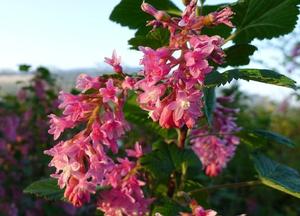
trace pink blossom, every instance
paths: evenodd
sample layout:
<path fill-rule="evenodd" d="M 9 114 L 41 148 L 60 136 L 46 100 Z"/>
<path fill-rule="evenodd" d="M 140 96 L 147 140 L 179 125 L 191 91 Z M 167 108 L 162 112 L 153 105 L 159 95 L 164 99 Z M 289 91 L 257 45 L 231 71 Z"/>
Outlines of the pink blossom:
<path fill-rule="evenodd" d="M 92 126 L 92 130 L 90 136 L 94 144 L 100 144 L 102 141 L 102 143 L 106 143 L 109 141 L 104 141 L 107 139 L 107 135 L 106 132 L 101 129 L 101 125 L 99 121 L 97 119 L 93 122 Z"/>
<path fill-rule="evenodd" d="M 139 188 L 135 188 L 136 186 L 133 188 L 126 188 L 127 191 L 132 191 L 135 193 L 133 194 L 129 194 L 124 189 L 124 191 L 120 189 L 112 189 L 108 191 L 105 191 L 101 193 L 101 197 L 98 202 L 98 209 L 99 209 L 104 212 L 104 216 L 123 215 L 133 215 L 142 216 L 146 215 L 149 211 L 148 208 L 150 204 L 153 201 L 150 199 L 145 199 L 142 194 L 142 193 Z"/>
<path fill-rule="evenodd" d="M 141 6 L 141 9 L 145 12 L 153 16 L 156 20 L 161 21 L 169 21 L 169 20 L 171 17 L 164 11 L 160 11 L 156 9 L 151 5 L 147 3 L 143 2 Z"/>
<path fill-rule="evenodd" d="M 123 70 L 121 64 L 120 66 L 121 59 L 122 58 L 118 57 L 116 51 L 114 50 L 111 58 L 109 58 L 105 57 L 105 62 L 113 67 L 114 71 L 117 73 L 124 73 L 122 72 Z"/>
<path fill-rule="evenodd" d="M 196 21 L 196 14 L 197 0 L 191 0 L 182 14 L 182 18 L 179 22 L 178 25 L 182 27 L 186 26 L 190 26 L 193 25 Z"/>
<path fill-rule="evenodd" d="M 211 66 L 209 66 L 207 59 L 206 59 L 210 53 L 205 53 L 204 54 L 203 49 L 196 49 L 195 51 L 191 51 L 187 52 L 184 56 L 186 61 L 186 66 L 189 67 L 191 75 L 198 80 L 199 83 L 203 83 L 205 78 L 205 75 L 213 70 Z"/>
<path fill-rule="evenodd" d="M 100 85 L 98 78 L 94 78 L 86 74 L 81 74 L 77 77 L 76 88 L 84 92 L 90 89 L 99 89 Z"/>
<path fill-rule="evenodd" d="M 141 9 L 145 12 L 153 16 L 155 16 L 155 14 L 159 11 L 156 9 L 151 5 L 147 3 L 143 2 L 141 5 Z"/>
<path fill-rule="evenodd" d="M 212 16 L 212 23 L 213 25 L 217 25 L 224 24 L 232 28 L 234 27 L 230 19 L 232 19 L 232 17 L 234 13 L 231 9 L 232 8 L 227 7 L 218 12 L 214 12 L 209 15 Z"/>
<path fill-rule="evenodd" d="M 74 127 L 74 122 L 67 119 L 68 118 L 60 117 L 55 116 L 57 115 L 51 114 L 49 115 L 50 119 L 50 129 L 48 130 L 49 134 L 53 134 L 54 136 L 54 140 L 57 140 L 61 134 L 65 129 Z"/>
<path fill-rule="evenodd" d="M 207 54 L 206 58 L 211 59 L 216 62 L 216 63 L 221 64 L 223 63 L 223 59 L 225 56 L 224 52 L 221 48 L 222 44 L 223 46 L 224 41 L 221 37 L 217 36 L 210 36 L 212 37 L 205 35 L 199 35 L 201 36 L 197 36 L 191 37 L 191 39 L 189 41 L 191 45 L 194 49 L 198 49 L 202 50 L 202 53 L 205 53 L 206 56 Z"/>
<path fill-rule="evenodd" d="M 136 80 L 133 78 L 128 76 L 127 75 L 122 83 L 122 88 L 125 90 L 130 89 L 128 90 L 133 90 L 136 83 Z"/>
<path fill-rule="evenodd" d="M 106 88 L 101 88 L 99 91 L 101 95 L 103 98 L 103 102 L 106 103 L 110 101 L 112 101 L 116 103 L 118 102 L 118 98 L 117 95 L 120 90 L 118 89 L 120 88 L 115 87 L 113 81 L 113 79 L 109 79 L 106 83 Z"/>
<path fill-rule="evenodd" d="M 118 138 L 122 136 L 125 133 L 126 129 L 123 125 L 122 122 L 115 118 L 112 113 L 107 113 L 104 118 L 106 120 L 104 124 L 101 127 L 102 130 L 106 133 L 108 138 L 111 139 Z"/>
<path fill-rule="evenodd" d="M 213 210 L 210 209 L 206 210 L 201 206 L 194 200 L 192 200 L 190 204 L 191 210 L 192 208 L 192 213 L 180 213 L 181 216 L 216 216 L 217 214 L 217 212 Z"/>
<path fill-rule="evenodd" d="M 82 95 L 73 95 L 69 93 L 60 92 L 59 99 L 61 102 L 59 106 L 59 108 L 64 110 L 63 114 L 68 117 L 68 120 L 75 122 L 84 120 L 88 114 L 92 112 L 92 111 L 95 107 L 95 104 L 89 103 L 87 103 Z"/>
<path fill-rule="evenodd" d="M 186 92 L 179 90 L 176 96 L 176 100 L 172 102 L 167 106 L 164 109 L 161 116 L 160 121 L 160 125 L 163 127 L 169 127 L 174 124 L 170 122 L 174 121 L 173 122 L 176 127 L 181 127 L 185 124 L 190 128 L 194 127 L 195 122 L 194 118 L 195 119 L 199 118 L 202 114 L 201 109 L 201 93 L 197 90 L 189 92 Z M 172 120 L 170 119 L 172 114 Z"/>
<path fill-rule="evenodd" d="M 154 50 L 148 47 L 139 47 L 139 48 L 144 54 L 144 56 L 140 63 L 144 66 L 144 73 L 147 78 L 148 81 L 151 81 L 156 82 L 162 79 L 169 73 L 171 68 L 170 67 L 167 63 L 170 53 L 169 49 L 165 48 L 160 48 L 156 50 Z"/>
<path fill-rule="evenodd" d="M 90 200 L 90 194 L 96 192 L 96 186 L 92 181 L 88 181 L 88 178 L 84 175 L 80 175 L 82 176 L 77 176 L 80 178 L 72 177 L 71 177 L 65 191 L 64 196 L 75 206 L 81 206 L 85 203 L 88 203 Z"/>
<path fill-rule="evenodd" d="M 49 162 L 49 166 L 52 166 L 56 168 L 56 173 L 51 175 L 51 176 L 58 179 L 58 184 L 60 188 L 64 188 L 66 186 L 69 179 L 72 175 L 74 173 L 78 171 L 80 167 L 80 165 L 75 159 L 75 157 L 69 157 L 72 155 L 67 155 L 65 151 L 64 153 L 66 146 L 67 148 L 68 143 L 61 142 L 53 148 L 44 152 L 44 153 L 53 157 L 50 163 Z"/>
<path fill-rule="evenodd" d="M 145 85 L 141 85 L 141 88 L 144 92 L 139 95 L 138 97 L 138 101 L 140 104 L 151 105 L 149 106 L 157 104 L 160 100 L 160 98 L 164 93 L 166 89 L 167 88 L 163 85 L 149 86 L 147 84 Z"/>
<path fill-rule="evenodd" d="M 139 157 L 143 156 L 143 153 L 141 145 L 137 142 L 136 141 L 134 148 L 134 150 L 130 149 L 126 150 L 127 155 L 130 157 L 141 158 Z"/>

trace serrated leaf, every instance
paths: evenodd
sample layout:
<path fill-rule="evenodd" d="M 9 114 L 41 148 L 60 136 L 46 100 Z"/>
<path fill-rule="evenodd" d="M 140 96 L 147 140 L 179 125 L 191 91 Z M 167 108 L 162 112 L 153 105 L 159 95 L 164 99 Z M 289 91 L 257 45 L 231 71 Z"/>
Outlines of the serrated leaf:
<path fill-rule="evenodd" d="M 289 139 L 288 138 L 274 132 L 260 129 L 252 130 L 247 129 L 249 130 L 244 129 L 238 133 L 239 136 L 243 142 L 251 146 L 258 147 L 265 145 L 270 142 L 272 142 L 288 146 L 289 147 L 293 147 L 295 146 L 293 142 Z"/>
<path fill-rule="evenodd" d="M 43 197 L 50 200 L 61 200 L 63 197 L 64 191 L 59 188 L 57 184 L 57 180 L 56 179 L 48 178 L 49 179 L 45 179 L 39 180 L 34 182 L 24 189 L 24 193 L 34 194 L 35 195 L 41 197 Z"/>
<path fill-rule="evenodd" d="M 254 38 L 261 39 L 269 39 L 283 35 L 291 32 L 294 28 L 298 19 L 297 16 L 299 12 L 297 5 L 300 5 L 300 0 L 239 0 L 238 2 L 232 5 L 232 9 L 234 10 L 235 14 L 233 22 L 237 29 L 236 32 L 236 36 L 233 42 L 240 43 L 246 43 L 251 42 Z"/>
<path fill-rule="evenodd" d="M 300 177 L 299 172 L 285 165 L 283 165 L 279 163 L 272 160 L 260 153 L 257 153 L 253 155 L 253 159 L 255 164 L 255 167 L 259 175 L 259 177 L 263 184 L 296 197 L 300 199 Z"/>
<path fill-rule="evenodd" d="M 285 137 L 282 135 L 278 134 L 274 132 L 263 130 L 254 130 L 253 133 L 254 133 L 258 136 L 267 140 L 271 142 L 274 142 L 285 145 L 289 147 L 294 147 L 295 145 L 291 140 L 286 137 Z"/>
<path fill-rule="evenodd" d="M 256 81 L 268 84 L 271 84 L 295 89 L 296 87 L 296 82 L 286 76 L 271 70 L 261 69 L 233 69 L 220 73 L 216 71 L 213 72 L 208 74 L 205 79 L 205 85 L 208 87 L 213 87 L 217 86 L 224 85 L 227 83 L 230 83 L 234 78 L 235 80 L 242 79 L 248 81 L 253 80 L 251 81 Z"/>
<path fill-rule="evenodd" d="M 120 24 L 123 26 L 127 26 L 131 29 L 137 29 L 141 27 L 146 25 L 146 21 L 154 19 L 153 17 L 147 14 L 141 10 L 141 5 L 143 1 L 144 0 L 121 0 L 121 1 L 113 10 L 109 18 L 111 20 Z M 147 2 L 155 7 L 159 10 L 163 10 L 167 11 L 171 13 L 173 12 L 175 13 L 179 11 L 180 11 L 171 1 L 167 0 L 147 0 Z"/>
<path fill-rule="evenodd" d="M 216 100 L 215 92 L 215 88 L 204 88 L 204 111 L 208 124 L 211 125 L 213 118 L 213 112 L 215 108 L 215 98 Z"/>
<path fill-rule="evenodd" d="M 226 55 L 225 62 L 226 63 L 222 65 L 222 67 L 229 66 L 236 66 L 245 65 L 249 64 L 250 60 L 250 56 L 257 50 L 257 47 L 254 46 L 249 44 L 236 44 L 224 50 Z"/>
<path fill-rule="evenodd" d="M 167 183 L 171 173 L 175 170 L 175 167 L 169 154 L 168 146 L 165 144 L 160 146 L 162 147 L 160 148 L 159 148 L 143 156 L 140 161 L 144 168 L 147 170 L 151 173 L 153 177 L 158 179 L 163 183 Z"/>
<path fill-rule="evenodd" d="M 203 185 L 198 182 L 191 180 L 187 180 L 184 185 L 184 189 L 183 191 L 187 192 L 197 189 L 203 188 Z"/>
<path fill-rule="evenodd" d="M 131 38 L 128 42 L 129 45 L 131 45 L 131 49 L 138 49 L 139 46 L 143 46 L 150 47 L 154 49 L 155 49 L 168 45 L 169 41 L 169 38 L 170 34 L 168 30 L 163 28 L 158 28 L 154 30 L 149 32 L 146 36 L 144 35 L 137 35 L 133 38 Z"/>
<path fill-rule="evenodd" d="M 174 144 L 159 143 L 157 147 L 150 153 L 141 158 L 141 163 L 145 169 L 146 169 L 152 174 L 154 178 L 162 182 L 166 183 L 172 172 L 177 171 L 181 172 L 182 167 L 182 163 L 185 163 L 187 167 L 187 178 L 192 177 L 197 175 L 197 171 L 199 174 L 201 171 L 201 162 L 193 152 L 191 149 L 180 149 Z"/>

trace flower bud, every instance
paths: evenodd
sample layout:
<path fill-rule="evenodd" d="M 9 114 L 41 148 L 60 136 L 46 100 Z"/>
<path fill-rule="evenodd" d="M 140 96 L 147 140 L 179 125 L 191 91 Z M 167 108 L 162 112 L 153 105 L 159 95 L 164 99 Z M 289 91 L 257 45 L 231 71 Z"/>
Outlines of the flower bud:
<path fill-rule="evenodd" d="M 155 16 L 155 14 L 159 11 L 156 9 L 151 5 L 147 3 L 143 2 L 141 6 L 141 9 L 145 12 L 153 16 Z"/>
<path fill-rule="evenodd" d="M 169 21 L 171 17 L 170 17 L 169 13 L 168 15 L 165 11 L 160 11 L 155 8 L 151 5 L 147 3 L 143 2 L 141 6 L 141 9 L 145 12 L 153 16 L 156 20 L 161 21 Z"/>
<path fill-rule="evenodd" d="M 182 0 L 182 3 L 186 6 L 190 4 L 191 0 Z"/>

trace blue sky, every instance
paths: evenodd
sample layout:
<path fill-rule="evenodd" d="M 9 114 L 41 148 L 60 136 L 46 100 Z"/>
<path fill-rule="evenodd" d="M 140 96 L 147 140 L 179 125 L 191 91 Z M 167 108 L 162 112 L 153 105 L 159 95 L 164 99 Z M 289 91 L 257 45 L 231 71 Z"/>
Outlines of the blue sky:
<path fill-rule="evenodd" d="M 133 31 L 122 27 L 108 20 L 109 15 L 113 8 L 119 1 L 115 0 L 104 1 L 102 0 L 90 0 L 86 1 L 82 0 L 0 0 L 0 27 L 1 31 L 0 40 L 0 68 L 11 68 L 21 63 L 38 64 L 54 66 L 63 69 L 82 67 L 92 67 L 102 62 L 105 55 L 110 55 L 114 47 L 121 54 L 126 56 L 125 62 L 129 64 L 134 64 L 134 52 L 128 52 L 127 40 L 133 35 Z"/>

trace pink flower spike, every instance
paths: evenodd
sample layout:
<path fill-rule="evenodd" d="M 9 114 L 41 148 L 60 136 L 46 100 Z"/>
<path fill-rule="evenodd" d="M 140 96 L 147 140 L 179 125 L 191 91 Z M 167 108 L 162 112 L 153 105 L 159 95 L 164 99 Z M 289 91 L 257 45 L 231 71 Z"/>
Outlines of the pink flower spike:
<path fill-rule="evenodd" d="M 115 50 L 114 50 L 111 58 L 105 57 L 105 62 L 113 67 L 113 68 L 116 73 L 122 74 L 123 72 L 122 66 L 120 65 L 121 61 L 121 57 L 118 57 Z"/>
<path fill-rule="evenodd" d="M 106 88 L 101 88 L 99 91 L 100 93 L 103 98 L 103 102 L 106 103 L 110 101 L 112 101 L 116 103 L 118 102 L 118 99 L 117 94 L 118 94 L 120 89 L 114 86 L 113 79 L 109 79 L 106 83 Z"/>
<path fill-rule="evenodd" d="M 126 150 L 126 152 L 128 156 L 128 157 L 132 157 L 139 158 L 143 155 L 143 153 L 141 145 L 137 142 L 136 143 L 134 147 L 136 148 L 133 150 L 130 149 Z"/>

